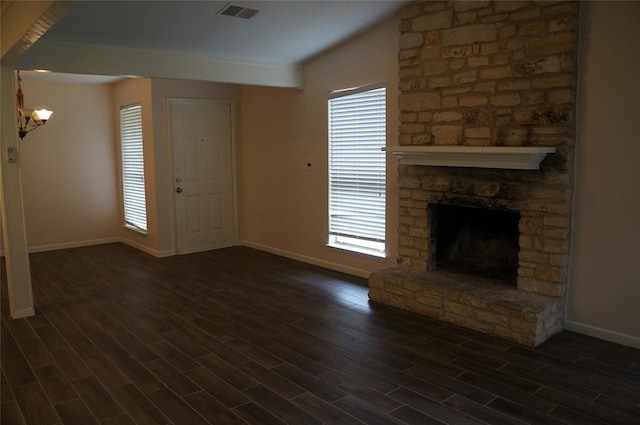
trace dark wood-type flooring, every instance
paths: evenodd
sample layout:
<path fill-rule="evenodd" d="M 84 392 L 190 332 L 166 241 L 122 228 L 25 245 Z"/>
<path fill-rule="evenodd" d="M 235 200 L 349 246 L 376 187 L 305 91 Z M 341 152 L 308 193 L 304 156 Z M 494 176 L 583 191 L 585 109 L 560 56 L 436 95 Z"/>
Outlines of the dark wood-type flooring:
<path fill-rule="evenodd" d="M 640 424 L 640 351 L 566 331 L 536 349 L 526 348 L 406 312 L 367 303 L 367 281 L 250 249 L 237 247 L 158 260 L 120 243 L 30 255 L 37 316 L 16 321 L 9 318 L 5 282 L 2 294 L 2 329 L 1 424 L 179 424 L 295 424 L 453 424 Z"/>

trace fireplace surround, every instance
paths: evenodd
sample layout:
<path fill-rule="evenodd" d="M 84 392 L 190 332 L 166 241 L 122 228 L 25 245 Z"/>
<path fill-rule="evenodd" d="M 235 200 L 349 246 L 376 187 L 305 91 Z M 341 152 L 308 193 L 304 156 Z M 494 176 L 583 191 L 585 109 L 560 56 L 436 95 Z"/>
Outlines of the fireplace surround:
<path fill-rule="evenodd" d="M 570 250 L 575 130 L 575 100 L 578 2 L 490 1 L 431 1 L 410 3 L 400 11 L 399 88 L 400 129 L 399 146 L 386 149 L 398 157 L 399 205 L 399 229 L 398 266 L 373 273 L 370 279 L 370 300 L 398 307 L 526 345 L 535 346 L 562 329 Z M 436 205 L 453 205 L 519 213 L 515 286 L 506 285 L 499 279 L 437 268 L 437 243 L 433 216 Z"/>
<path fill-rule="evenodd" d="M 570 191 L 561 184 L 557 188 L 557 174 L 545 170 L 548 166 L 544 160 L 539 171 L 489 169 L 461 167 L 434 167 L 414 165 L 400 165 L 402 176 L 400 194 L 400 231 L 399 266 L 373 273 L 369 279 L 371 300 L 402 308 L 529 346 L 535 346 L 562 329 L 564 297 L 568 259 L 569 237 L 568 211 Z M 458 269 L 450 270 L 438 266 L 437 210 L 453 206 L 497 213 L 509 211 L 516 215 L 517 236 L 515 275 L 509 284 L 505 284 L 505 276 L 490 276 Z M 489 232 L 493 229 L 490 224 L 475 226 Z M 445 210 L 439 214 L 447 214 L 450 220 L 452 212 Z M 505 239 L 494 231 L 493 238 Z"/>

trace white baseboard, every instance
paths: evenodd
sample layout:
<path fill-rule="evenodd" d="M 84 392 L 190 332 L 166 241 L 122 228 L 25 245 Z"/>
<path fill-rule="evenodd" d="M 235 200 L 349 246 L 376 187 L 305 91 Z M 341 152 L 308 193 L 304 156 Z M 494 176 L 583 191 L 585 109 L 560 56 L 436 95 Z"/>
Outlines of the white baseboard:
<path fill-rule="evenodd" d="M 163 258 L 176 255 L 175 250 L 168 250 L 158 251 L 122 237 L 109 237 L 111 238 L 106 238 L 71 242 L 56 244 L 34 246 L 28 248 L 28 253 L 36 253 L 50 251 L 83 247 L 97 245 L 112 243 L 124 243 L 155 257 L 159 258 Z M 0 257 L 4 256 L 4 250 L 0 250 Z"/>
<path fill-rule="evenodd" d="M 163 258 L 175 255 L 175 251 L 169 250 L 159 251 L 133 241 L 124 238 L 120 238 L 119 241 L 134 248 L 144 252 L 155 257 L 159 258 Z"/>
<path fill-rule="evenodd" d="M 369 278 L 370 272 L 368 271 L 331 262 L 315 258 L 268 246 L 243 240 L 244 241 L 240 241 L 240 245 L 271 253 L 277 255 L 299 261 L 348 274 L 365 278 Z"/>
<path fill-rule="evenodd" d="M 577 322 L 567 320 L 564 327 L 565 329 L 604 340 L 640 349 L 640 337 L 625 334 Z"/>
<path fill-rule="evenodd" d="M 226 244 L 215 246 L 211 246 L 202 248 L 198 248 L 184 251 L 178 253 L 180 254 L 177 255 L 183 255 L 201 252 L 204 252 L 219 249 L 227 248 L 229 247 L 236 246 L 236 245 L 235 241 L 233 244 L 229 245 L 230 244 Z"/>
<path fill-rule="evenodd" d="M 118 237 L 113 237 L 109 238 L 106 238 L 71 242 L 56 244 L 34 246 L 28 248 L 28 253 L 34 253 L 57 250 L 75 248 L 96 245 L 106 244 L 111 243 L 120 242 L 122 239 Z"/>
<path fill-rule="evenodd" d="M 155 257 L 159 258 L 163 258 L 176 255 L 175 250 L 168 250 L 158 251 L 122 237 L 113 237 L 109 238 L 97 239 L 90 240 L 78 241 L 56 244 L 34 246 L 28 248 L 28 253 L 36 253 L 50 251 L 83 247 L 97 245 L 112 243 L 124 243 Z M 0 257 L 4 256 L 4 250 L 0 250 Z"/>
<path fill-rule="evenodd" d="M 173 250 L 166 250 L 162 251 L 156 251 L 156 254 L 155 254 L 157 258 L 164 258 L 177 255 L 175 254 L 177 253 Z"/>
<path fill-rule="evenodd" d="M 14 319 L 18 319 L 23 318 L 30 317 L 35 315 L 35 311 L 33 307 L 28 308 L 14 311 L 10 311 L 10 316 Z"/>

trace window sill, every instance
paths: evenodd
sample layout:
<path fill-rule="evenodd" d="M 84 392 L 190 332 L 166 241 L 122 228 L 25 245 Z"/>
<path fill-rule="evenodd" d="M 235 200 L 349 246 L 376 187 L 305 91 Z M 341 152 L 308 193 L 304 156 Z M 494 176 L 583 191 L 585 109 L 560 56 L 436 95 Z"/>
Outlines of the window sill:
<path fill-rule="evenodd" d="M 146 235 L 148 234 L 148 231 L 135 226 L 133 226 L 128 224 L 124 224 L 123 227 L 130 230 L 134 231 L 141 234 Z"/>
<path fill-rule="evenodd" d="M 346 244 L 334 243 L 329 243 L 325 246 L 353 253 L 362 254 L 375 257 L 383 259 L 387 257 L 386 252 L 382 252 L 377 250 L 370 249 Z"/>

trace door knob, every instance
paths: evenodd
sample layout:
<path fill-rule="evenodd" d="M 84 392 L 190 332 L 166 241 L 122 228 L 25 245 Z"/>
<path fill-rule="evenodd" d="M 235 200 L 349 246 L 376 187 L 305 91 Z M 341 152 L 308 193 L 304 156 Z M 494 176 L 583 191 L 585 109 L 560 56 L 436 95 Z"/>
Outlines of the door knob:
<path fill-rule="evenodd" d="M 176 192 L 178 193 L 182 193 L 183 191 L 183 189 L 179 187 L 177 189 L 176 187 Z"/>

